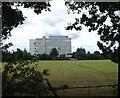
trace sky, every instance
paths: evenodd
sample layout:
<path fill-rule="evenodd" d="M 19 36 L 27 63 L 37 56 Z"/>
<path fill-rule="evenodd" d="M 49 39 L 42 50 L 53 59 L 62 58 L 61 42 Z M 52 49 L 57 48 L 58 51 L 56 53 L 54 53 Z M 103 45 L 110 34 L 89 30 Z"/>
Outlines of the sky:
<path fill-rule="evenodd" d="M 23 14 L 23 15 L 27 17 L 25 21 L 24 20 L 24 24 L 20 25 L 16 28 L 15 28 L 11 31 L 12 37 L 11 37 L 4 43 L 12 42 L 13 44 L 13 46 L 8 49 L 11 50 L 15 50 L 18 48 L 22 50 L 25 48 L 29 51 L 29 39 L 41 38 L 44 36 L 45 36 L 49 37 L 50 35 L 53 36 L 67 36 L 72 39 L 71 40 L 72 52 L 76 51 L 76 49 L 82 47 L 83 49 L 84 47 L 86 51 L 90 51 L 92 53 L 97 50 L 98 52 L 99 50 L 99 49 L 97 45 L 97 41 L 99 40 L 99 35 L 98 37 L 97 32 L 88 32 L 88 31 L 87 27 L 82 27 L 84 28 L 80 31 L 72 30 L 65 30 L 65 27 L 67 27 L 68 23 L 73 22 L 75 17 L 81 17 L 81 14 L 72 14 L 74 13 L 68 14 L 67 9 L 67 8 L 64 4 L 64 0 L 54 0 L 50 2 L 51 5 L 50 10 L 51 8 L 51 12 L 47 11 L 42 11 L 42 13 L 38 15 L 34 13 L 33 9 L 27 8 L 19 8 L 22 10 Z M 83 11 L 84 13 L 84 10 Z"/>

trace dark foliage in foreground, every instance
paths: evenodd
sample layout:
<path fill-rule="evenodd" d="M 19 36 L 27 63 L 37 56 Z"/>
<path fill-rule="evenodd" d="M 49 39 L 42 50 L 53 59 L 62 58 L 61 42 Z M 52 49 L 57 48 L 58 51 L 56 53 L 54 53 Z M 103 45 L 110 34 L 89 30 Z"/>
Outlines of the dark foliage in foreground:
<path fill-rule="evenodd" d="M 82 13 L 82 16 L 82 17 L 76 18 L 75 19 L 74 23 L 69 23 L 67 27 L 66 26 L 66 30 L 70 30 L 75 29 L 76 31 L 80 31 L 82 29 L 82 25 L 86 26 L 88 28 L 89 32 L 96 31 L 97 31 L 97 33 L 100 37 L 100 41 L 97 42 L 97 44 L 100 50 L 105 54 L 111 54 L 111 60 L 116 63 L 118 63 L 119 59 L 118 58 L 118 52 L 120 49 L 119 45 L 120 43 L 120 18 L 118 14 L 116 14 L 120 9 L 119 4 L 120 6 L 120 2 L 72 2 L 74 3 L 69 2 L 65 2 L 65 4 L 68 8 L 69 11 L 75 12 L 79 14 L 80 13 Z M 109 17 L 111 24 L 112 25 L 105 23 Z M 88 13 L 83 13 L 82 12 L 84 8 L 85 9 L 86 9 Z M 115 44 L 117 43 L 118 45 Z"/>
<path fill-rule="evenodd" d="M 48 74 L 49 76 L 48 70 L 46 69 L 41 72 L 37 71 L 37 66 L 36 64 L 31 62 L 32 61 L 24 61 L 20 62 L 16 64 L 11 63 L 7 63 L 4 67 L 4 69 L 2 75 L 2 88 L 3 96 L 46 96 L 47 94 L 47 85 L 45 85 L 46 80 L 45 78 Z"/>

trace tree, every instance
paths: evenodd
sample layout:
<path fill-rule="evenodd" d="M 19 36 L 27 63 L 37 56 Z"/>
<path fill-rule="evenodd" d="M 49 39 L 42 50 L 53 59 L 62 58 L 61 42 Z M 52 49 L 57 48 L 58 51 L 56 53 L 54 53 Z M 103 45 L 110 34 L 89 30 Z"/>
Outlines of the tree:
<path fill-rule="evenodd" d="M 94 51 L 93 55 L 94 59 L 98 60 L 103 59 L 103 58 L 102 54 L 98 51 Z"/>
<path fill-rule="evenodd" d="M 76 58 L 79 59 L 85 59 L 86 57 L 86 53 L 85 49 L 81 47 L 82 48 L 77 48 L 75 55 Z"/>
<path fill-rule="evenodd" d="M 11 63 L 9 63 L 5 64 L 4 69 L 2 73 L 2 90 L 3 96 L 47 96 L 47 91 L 46 89 L 48 88 L 46 84 L 45 83 L 46 80 L 45 79 L 46 76 L 50 74 L 48 73 L 47 69 L 45 69 L 42 71 L 41 72 L 37 71 L 37 66 L 34 62 L 28 61 L 27 62 L 23 61 L 24 62 L 19 62 L 17 66 L 16 66 Z"/>
<path fill-rule="evenodd" d="M 50 55 L 52 58 L 56 58 L 59 54 L 56 48 L 52 48 L 54 49 L 51 49 Z"/>
<path fill-rule="evenodd" d="M 13 62 L 13 57 L 11 60 L 11 53 L 8 51 L 2 51 L 2 62 L 8 62 L 12 60 Z"/>
<path fill-rule="evenodd" d="M 11 36 L 11 31 L 19 25 L 22 25 L 24 22 L 26 18 L 26 17 L 23 16 L 22 11 L 18 8 L 21 6 L 23 6 L 25 8 L 33 8 L 35 13 L 38 14 L 39 14 L 43 11 L 42 10 L 50 11 L 50 6 L 52 6 L 48 3 L 50 2 L 2 2 L 2 28 L 1 32 L 2 30 L 2 35 L 0 40 L 2 41 L 5 40 Z M 13 7 L 14 5 L 14 9 Z"/>
<path fill-rule="evenodd" d="M 46 95 L 46 87 L 43 81 L 46 80 L 48 85 L 51 91 L 51 88 L 53 93 L 56 97 L 57 95 L 54 91 L 52 87 L 47 79 L 44 79 L 44 76 L 48 75 L 47 72 L 47 70 L 43 70 L 43 72 L 38 72 L 36 69 L 36 65 L 30 66 L 28 65 L 30 65 L 29 61 L 25 61 L 21 63 L 19 61 L 16 67 L 14 64 L 14 62 L 11 62 L 9 58 L 7 62 L 7 63 L 4 68 L 2 75 L 2 81 L 4 81 L 2 86 L 3 90 L 3 96 L 5 95 L 9 96 L 10 95 L 15 95 L 17 94 L 21 96 L 22 95 L 28 95 L 37 96 L 37 97 L 42 95 L 42 96 Z M 22 6 L 25 8 L 33 8 L 35 13 L 38 14 L 39 14 L 43 11 L 42 10 L 50 11 L 50 7 L 49 0 L 48 1 L 48 2 L 2 2 L 2 7 L 1 6 L 0 4 L 0 9 L 2 8 L 2 27 L 1 32 L 2 30 L 2 35 L 0 39 L 0 41 L 1 41 L 5 40 L 11 36 L 11 32 L 13 28 L 17 27 L 19 25 L 23 24 L 26 17 L 23 16 L 22 11 L 17 7 Z M 9 43 L 5 45 L 3 45 L 3 41 L 0 45 L 5 53 L 5 55 L 8 54 L 12 55 L 9 53 L 7 49 L 11 46 L 12 46 L 12 43 Z M 27 53 L 26 52 L 25 49 L 22 53 L 22 51 L 18 49 L 19 55 L 20 56 L 24 56 L 22 55 Z M 15 51 L 14 54 L 18 56 L 18 55 Z M 14 9 L 13 7 L 14 5 Z M 21 58 L 23 57 L 19 57 Z M 12 58 L 11 59 L 12 61 Z"/>
<path fill-rule="evenodd" d="M 31 60 L 31 56 L 32 57 L 29 51 L 28 53 L 26 49 L 24 49 L 23 54 L 24 59 L 27 60 Z"/>
<path fill-rule="evenodd" d="M 15 62 L 20 61 L 31 60 L 32 58 L 31 54 L 26 51 L 28 50 L 24 49 L 23 51 L 18 48 L 17 49 L 17 50 L 12 52 L 8 51 L 2 51 L 2 61 L 5 62 Z"/>
<path fill-rule="evenodd" d="M 77 52 L 73 52 L 72 55 L 73 58 L 75 58 L 75 53 Z"/>
<path fill-rule="evenodd" d="M 77 2 L 69 3 L 71 2 L 66 2 L 67 7 L 74 12 L 80 13 L 82 10 L 83 9 L 89 10 L 88 11 L 89 15 L 88 15 L 84 13 L 83 12 L 82 17 L 78 18 L 75 18 L 75 22 L 74 23 L 70 23 L 66 28 L 66 30 L 70 30 L 74 29 L 77 30 L 77 31 L 82 29 L 82 25 L 87 26 L 89 30 L 89 32 L 94 31 L 96 30 L 100 36 L 100 41 L 97 42 L 97 44 L 99 48 L 104 54 L 111 53 L 112 62 L 113 61 L 117 63 L 118 61 L 118 51 L 120 50 L 119 46 L 120 42 L 119 37 L 120 39 L 120 18 L 116 13 L 116 11 L 119 11 L 119 6 L 120 2 Z M 110 18 L 111 24 L 111 25 L 105 23 L 108 18 Z M 114 55 L 114 56 L 112 55 L 113 53 Z M 117 43 L 118 45 L 115 44 Z"/>
<path fill-rule="evenodd" d="M 89 50 L 87 53 L 88 55 L 91 54 Z"/>
<path fill-rule="evenodd" d="M 50 55 L 46 54 L 38 54 L 38 56 L 37 54 L 38 60 L 51 60 L 52 59 Z"/>

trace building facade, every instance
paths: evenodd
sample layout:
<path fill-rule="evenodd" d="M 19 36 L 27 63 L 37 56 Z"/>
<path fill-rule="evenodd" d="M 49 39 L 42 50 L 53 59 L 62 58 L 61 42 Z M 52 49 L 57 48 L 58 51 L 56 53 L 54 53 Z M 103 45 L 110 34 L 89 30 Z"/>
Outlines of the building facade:
<path fill-rule="evenodd" d="M 31 54 L 33 55 L 34 54 L 50 54 L 51 50 L 51 49 L 56 48 L 58 51 L 60 56 L 61 55 L 66 55 L 67 57 L 67 54 L 71 53 L 71 38 L 68 38 L 68 36 L 49 36 L 47 39 L 44 35 L 43 38 L 30 39 L 30 49 L 29 49 Z"/>

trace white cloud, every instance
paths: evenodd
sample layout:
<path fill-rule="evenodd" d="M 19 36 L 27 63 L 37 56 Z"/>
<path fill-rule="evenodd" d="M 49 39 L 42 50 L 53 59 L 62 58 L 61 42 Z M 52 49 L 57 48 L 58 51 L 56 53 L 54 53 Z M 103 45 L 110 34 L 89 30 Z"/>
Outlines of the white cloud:
<path fill-rule="evenodd" d="M 81 15 L 69 14 L 67 12 L 67 8 L 64 4 L 64 0 L 54 0 L 52 1 L 51 2 L 51 12 L 49 12 L 43 11 L 41 14 L 37 15 L 34 13 L 33 9 L 27 9 L 21 8 L 22 12 L 23 10 L 23 15 L 27 17 L 23 25 L 18 26 L 18 27 L 13 29 L 11 33 L 12 33 L 12 37 L 8 40 L 5 42 L 12 42 L 14 46 L 10 48 L 10 50 L 18 48 L 22 49 L 27 48 L 25 49 L 29 50 L 29 39 L 41 38 L 42 36 L 57 35 L 67 35 L 72 38 L 72 51 L 75 51 L 76 49 L 77 48 L 82 47 L 89 51 L 94 52 L 92 51 L 98 50 L 97 44 L 97 40 L 99 40 L 99 38 L 96 34 L 96 32 L 90 33 L 87 30 L 87 28 L 84 28 L 80 31 L 79 32 L 74 30 L 70 31 L 66 31 L 65 28 L 67 25 L 67 23 L 72 22 L 74 21 L 74 17 L 79 16 Z"/>

